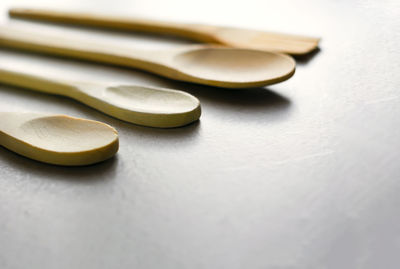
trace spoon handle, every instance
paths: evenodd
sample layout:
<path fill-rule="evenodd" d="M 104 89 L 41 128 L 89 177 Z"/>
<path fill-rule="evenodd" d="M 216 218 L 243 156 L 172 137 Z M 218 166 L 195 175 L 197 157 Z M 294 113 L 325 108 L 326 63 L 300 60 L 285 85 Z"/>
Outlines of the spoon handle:
<path fill-rule="evenodd" d="M 40 34 L 30 31 L 17 29 L 13 27 L 0 26 L 0 46 L 23 50 L 43 53 L 52 55 L 65 56 L 80 59 L 140 69 L 155 73 L 161 69 L 166 69 L 162 61 L 169 62 L 170 53 L 162 51 L 155 52 L 151 51 L 134 50 L 96 43 L 72 37 L 62 37 L 44 34 Z"/>
<path fill-rule="evenodd" d="M 74 93 L 78 90 L 75 86 L 66 82 L 46 78 L 16 71 L 10 70 L 0 67 L 0 83 L 3 83 L 19 87 L 27 88 L 38 91 L 48 93 L 72 97 Z"/>
<path fill-rule="evenodd" d="M 14 8 L 9 10 L 10 16 L 36 20 L 47 21 L 58 23 L 79 25 L 128 31 L 150 32 L 151 33 L 165 34 L 182 37 L 206 43 L 218 43 L 213 34 L 218 28 L 215 26 L 170 22 L 139 18 L 125 18 L 84 13 L 67 12 L 37 9 Z"/>

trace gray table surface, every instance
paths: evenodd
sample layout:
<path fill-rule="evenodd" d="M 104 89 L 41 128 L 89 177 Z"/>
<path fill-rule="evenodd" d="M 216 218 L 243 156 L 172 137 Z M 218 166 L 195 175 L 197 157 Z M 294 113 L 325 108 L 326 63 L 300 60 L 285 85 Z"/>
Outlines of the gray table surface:
<path fill-rule="evenodd" d="M 138 268 L 142 269 L 169 268 L 261 268 L 270 269 L 349 268 L 399 268 L 400 238 L 400 97 L 400 53 L 400 1 L 331 1 L 327 0 L 287 1 L 241 1 L 129 0 L 95 1 L 67 0 L 7 1 L 0 2 L 1 22 L 46 31 L 87 37 L 121 45 L 153 49 L 189 43 L 178 39 L 54 26 L 8 19 L 6 12 L 10 6 L 31 6 L 103 12 L 115 14 L 229 25 L 321 36 L 320 50 L 308 57 L 299 59 L 296 74 L 286 82 L 264 88 L 233 91 L 176 82 L 138 71 L 0 49 L 0 65 L 55 77 L 160 86 L 184 90 L 197 96 L 202 103 L 203 113 L 200 121 L 187 127 L 167 130 L 141 127 L 119 121 L 71 100 L 4 85 L 0 85 L 0 111 L 25 110 L 62 113 L 106 122 L 119 130 L 121 147 L 116 157 L 98 165 L 80 168 L 64 168 L 34 162 L 0 147 L 0 268 Z"/>

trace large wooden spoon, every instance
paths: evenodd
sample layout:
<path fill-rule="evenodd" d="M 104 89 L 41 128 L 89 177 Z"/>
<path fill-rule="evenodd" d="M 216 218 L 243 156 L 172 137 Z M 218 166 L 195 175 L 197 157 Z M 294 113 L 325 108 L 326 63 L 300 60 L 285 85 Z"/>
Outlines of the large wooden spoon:
<path fill-rule="evenodd" d="M 114 117 L 128 122 L 151 127 L 169 128 L 183 126 L 199 119 L 201 114 L 200 101 L 195 97 L 182 91 L 152 87 L 148 87 L 131 85 L 120 85 L 110 86 L 106 84 L 64 81 L 46 78 L 39 76 L 7 69 L 0 67 L 0 82 L 16 86 L 23 87 L 43 92 L 69 97 Z"/>
<path fill-rule="evenodd" d="M 9 11 L 10 16 L 30 19 L 39 20 L 69 24 L 83 25 L 113 29 L 148 32 L 166 34 L 183 37 L 202 42 L 220 44 L 232 47 L 240 48 L 255 49 L 280 52 L 295 55 L 300 55 L 308 53 L 317 48 L 320 39 L 316 38 L 285 34 L 244 29 L 229 27 L 225 27 L 197 24 L 191 24 L 167 22 L 153 20 L 125 18 L 91 14 L 34 9 L 14 8 Z"/>
<path fill-rule="evenodd" d="M 104 44 L 92 43 L 87 41 L 65 36 L 61 38 L 56 36 L 37 34 L 30 31 L 23 31 L 8 27 L 0 27 L 0 46 L 20 49 L 87 60 L 112 64 L 140 69 L 173 79 L 207 85 L 230 88 L 237 88 L 260 87 L 280 82 L 288 79 L 295 73 L 295 61 L 289 56 L 277 53 L 254 50 L 219 47 L 214 47 L 203 45 L 186 46 L 179 48 L 160 51 L 142 51 L 115 47 Z"/>
<path fill-rule="evenodd" d="M 76 118 L 63 115 L 49 115 L 33 113 L 7 112 L 0 112 L 0 145 L 23 156 L 39 161 L 52 164 L 70 166 L 77 166 L 93 164 L 111 158 L 118 151 L 119 143 L 118 134 L 116 130 L 110 126 L 101 122 Z"/>

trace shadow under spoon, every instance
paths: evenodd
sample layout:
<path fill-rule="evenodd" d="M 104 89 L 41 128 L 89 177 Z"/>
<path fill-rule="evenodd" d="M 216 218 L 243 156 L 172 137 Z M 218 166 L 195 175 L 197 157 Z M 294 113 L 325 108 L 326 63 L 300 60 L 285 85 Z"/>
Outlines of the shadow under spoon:
<path fill-rule="evenodd" d="M 140 69 L 172 79 L 206 85 L 228 88 L 243 88 L 260 87 L 284 81 L 290 78 L 295 73 L 295 61 L 290 56 L 277 53 L 257 50 L 220 47 L 205 45 L 192 45 L 159 51 L 137 50 L 93 42 L 73 37 L 45 35 L 36 33 L 32 31 L 22 31 L 13 27 L 0 27 L 0 46 L 80 59 Z"/>
<path fill-rule="evenodd" d="M 23 156 L 39 161 L 51 164 L 70 166 L 77 166 L 88 165 L 100 162 L 110 158 L 115 155 L 118 150 L 119 144 L 118 134 L 116 130 L 105 123 L 62 115 L 51 115 L 23 112 L 0 112 L 0 145 Z"/>
<path fill-rule="evenodd" d="M 148 87 L 131 85 L 122 85 L 110 86 L 97 83 L 75 82 L 50 79 L 34 75 L 6 69 L 0 67 L 0 83 L 27 88 L 42 92 L 60 95 L 69 97 L 109 115 L 122 120 L 136 124 L 151 127 L 167 128 L 183 126 L 199 119 L 201 114 L 200 101 L 195 97 L 182 91 L 152 87 Z"/>

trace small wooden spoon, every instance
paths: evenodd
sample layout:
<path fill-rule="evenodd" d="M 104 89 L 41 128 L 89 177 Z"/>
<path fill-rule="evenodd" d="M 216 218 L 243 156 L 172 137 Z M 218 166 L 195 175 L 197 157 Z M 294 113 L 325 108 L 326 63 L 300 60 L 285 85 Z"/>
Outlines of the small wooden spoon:
<path fill-rule="evenodd" d="M 84 13 L 64 12 L 48 10 L 16 8 L 8 10 L 11 17 L 15 17 L 69 24 L 83 25 L 113 29 L 148 32 L 173 35 L 183 37 L 202 42 L 226 45 L 231 47 L 253 49 L 286 53 L 294 55 L 300 55 L 308 53 L 317 48 L 320 39 L 316 38 L 276 33 L 229 27 L 223 27 L 207 25 L 166 22 L 144 19 L 133 19 L 91 14 Z"/>
<path fill-rule="evenodd" d="M 140 69 L 173 79 L 213 86 L 232 88 L 260 87 L 280 82 L 288 79 L 295 73 L 295 61 L 289 56 L 277 53 L 254 50 L 214 47 L 203 45 L 185 46 L 180 48 L 161 51 L 143 51 L 112 47 L 108 45 L 102 45 L 72 38 L 63 38 L 32 33 L 31 31 L 23 31 L 3 26 L 0 30 L 0 46 L 20 49 L 56 55 L 65 56 L 97 62 L 101 62 Z"/>
<path fill-rule="evenodd" d="M 63 115 L 50 115 L 31 113 L 9 112 L 0 112 L 0 145 L 23 156 L 39 161 L 52 164 L 70 166 L 77 166 L 93 164 L 111 158 L 118 151 L 119 143 L 118 134 L 116 130 L 110 126 L 101 122 L 76 118 Z"/>
<path fill-rule="evenodd" d="M 199 119 L 201 114 L 200 101 L 195 97 L 182 91 L 151 87 L 147 87 L 131 85 L 123 85 L 111 86 L 100 84 L 53 80 L 29 74 L 4 69 L 0 67 L 0 81 L 7 84 L 31 89 L 48 93 L 66 96 L 81 102 L 104 113 L 125 121 L 145 126 L 154 127 L 166 128 L 183 126 Z"/>

